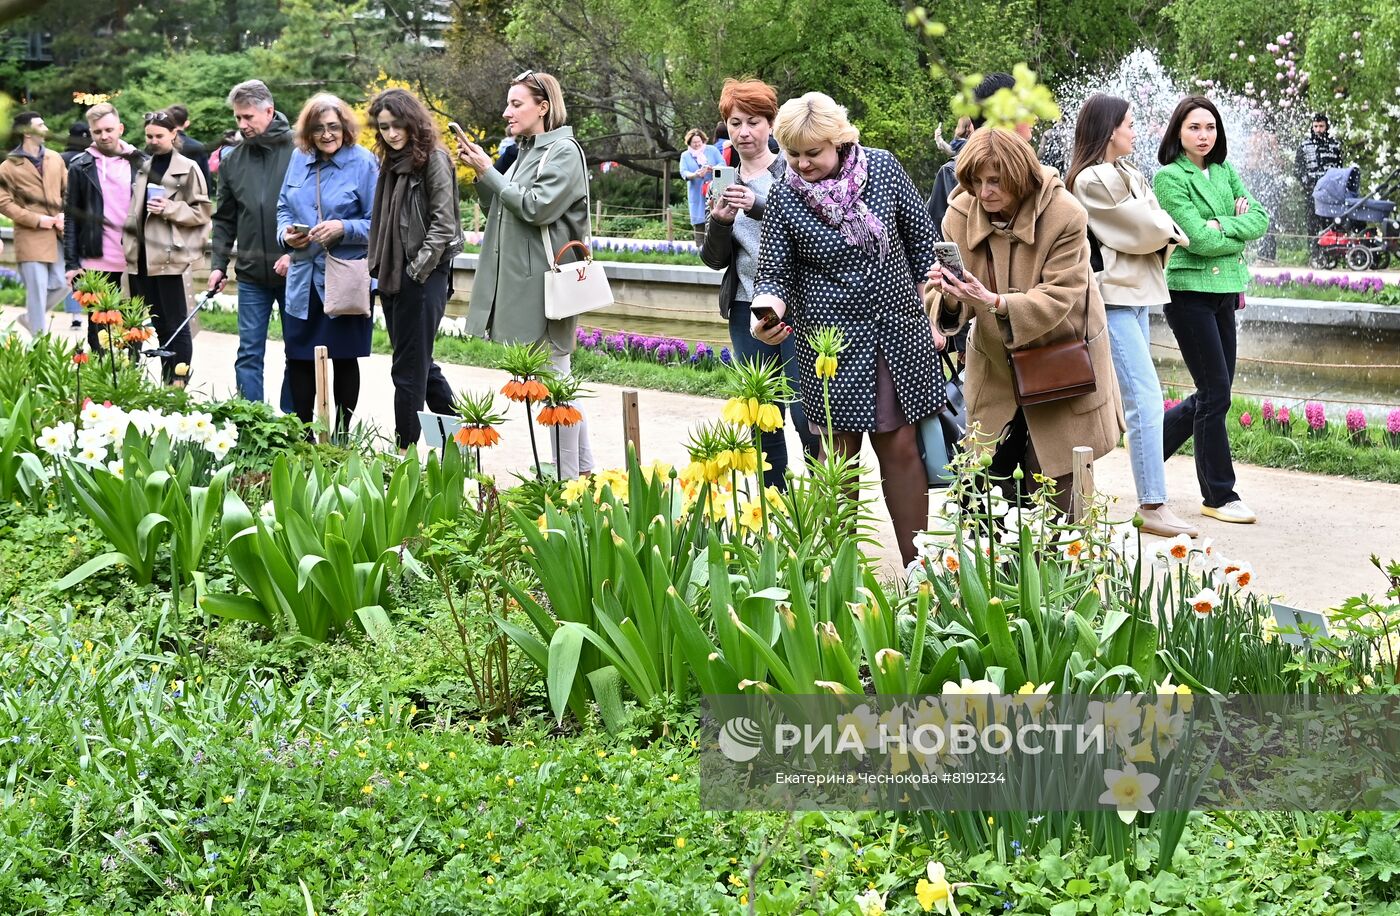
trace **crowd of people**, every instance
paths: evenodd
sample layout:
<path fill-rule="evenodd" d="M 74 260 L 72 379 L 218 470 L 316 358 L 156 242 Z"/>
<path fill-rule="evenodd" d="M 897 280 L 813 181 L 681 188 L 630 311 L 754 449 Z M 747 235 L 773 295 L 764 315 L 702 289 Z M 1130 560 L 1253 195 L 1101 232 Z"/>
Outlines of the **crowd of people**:
<path fill-rule="evenodd" d="M 1075 122 L 1067 175 L 1041 162 L 1030 143 L 1034 122 L 994 131 L 977 118 L 961 125 L 927 200 L 919 196 L 899 162 L 886 151 L 863 146 L 843 107 L 819 92 L 778 104 L 774 88 L 756 80 L 730 81 L 718 103 L 739 166 L 735 180 L 709 199 L 701 259 L 724 274 L 719 301 L 736 353 L 779 360 L 801 394 L 789 413 L 808 455 L 820 455 L 826 446 L 814 418 L 825 416 L 824 384 L 829 385 L 833 451 L 851 455 L 868 435 L 880 465 L 886 504 L 904 560 L 914 557 L 913 535 L 925 525 L 928 479 L 918 444 L 923 421 L 947 408 L 939 350 L 957 349 L 964 367 L 970 448 L 990 455 L 990 472 L 1014 499 L 1048 483 L 1058 506 L 1068 509 L 1074 447 L 1088 446 L 1096 459 L 1112 451 L 1126 432 L 1143 529 L 1158 536 L 1199 535 L 1199 528 L 1167 506 L 1165 460 L 1193 440 L 1203 516 L 1240 524 L 1257 520 L 1236 491 L 1226 423 L 1235 364 L 1235 316 L 1248 280 L 1243 247 L 1266 232 L 1270 220 L 1227 159 L 1225 126 L 1215 105 L 1199 95 L 1181 100 L 1159 144 L 1157 176 L 1150 184 L 1131 159 L 1135 137 L 1131 104 L 1103 93 L 1090 98 Z M 1162 392 L 1149 351 L 1148 306 L 1162 306 L 1197 390 L 1164 415 Z M 820 378 L 814 337 L 826 327 L 840 328 L 846 345 L 834 378 Z M 789 465 L 781 431 L 764 436 L 774 479 Z M 1014 83 L 1009 74 L 991 74 L 975 91 L 980 102 Z M 782 156 L 769 153 L 769 136 L 775 137 Z"/>
<path fill-rule="evenodd" d="M 970 448 L 986 452 L 1009 493 L 1053 483 L 1057 503 L 1068 501 L 1073 447 L 1089 446 L 1097 459 L 1114 449 L 1125 431 L 1144 529 L 1157 535 L 1199 534 L 1168 508 L 1164 461 L 1192 440 L 1204 515 L 1243 524 L 1256 520 L 1236 491 L 1226 426 L 1235 361 L 1235 317 L 1248 276 L 1242 252 L 1270 221 L 1228 160 L 1224 122 L 1208 98 L 1183 98 L 1158 146 L 1159 170 L 1150 184 L 1131 159 L 1135 135 L 1131 104 L 1106 94 L 1090 98 L 1075 122 L 1067 175 L 1041 163 L 1030 143 L 1033 122 L 999 131 L 974 118 L 961 125 L 930 195 L 922 196 L 892 153 L 863 145 L 843 106 L 815 91 L 780 105 L 775 87 L 749 78 L 726 81 L 718 100 L 722 151 L 700 129 L 687 133 L 681 166 L 702 261 L 723 273 L 719 303 L 737 356 L 775 360 L 799 392 L 788 411 L 807 459 L 855 453 L 869 436 L 901 554 L 914 558 L 913 535 L 925 525 L 929 481 L 920 448 L 919 425 L 948 407 L 941 351 L 957 350 L 964 372 Z M 470 166 L 487 220 L 466 326 L 474 336 L 546 346 L 554 372 L 569 374 L 578 318 L 550 319 L 545 310 L 544 270 L 590 236 L 587 160 L 568 123 L 563 88 L 551 74 L 527 70 L 510 82 L 503 115 L 512 144 L 500 161 L 460 131 L 453 151 L 445 149 L 421 100 L 401 88 L 381 92 L 368 106 L 374 153 L 357 142 L 361 124 L 343 99 L 315 94 L 291 122 L 260 80 L 239 83 L 227 97 L 238 132 L 207 156 L 183 134 L 188 114 L 178 106 L 144 115 L 145 151 L 129 145 L 118 110 L 104 102 L 86 114 L 87 139 L 64 160 L 44 147 L 46 128 L 34 112 L 15 118 L 21 144 L 0 166 L 0 210 L 11 217 L 31 303 L 23 322 L 35 332 L 81 270 L 101 271 L 147 301 L 163 349 L 165 378 L 177 384 L 190 365 L 187 276 L 212 226 L 211 292 L 236 273 L 240 340 L 235 372 L 239 394 L 262 400 L 267 330 L 274 302 L 281 312 L 286 358 L 281 406 L 310 422 L 315 391 L 314 350 L 324 345 L 334 365 L 335 427 L 348 429 L 360 395 L 359 359 L 369 354 L 374 287 L 391 338 L 396 440 L 405 449 L 419 438 L 418 410 L 451 411 L 453 391 L 433 359 L 433 339 L 452 290 L 451 261 L 463 245 L 455 162 Z M 1162 305 L 1197 390 L 1167 413 L 1149 349 L 1147 308 Z M 562 433 L 560 477 L 591 473 L 593 461 L 587 419 Z M 791 462 L 781 430 L 763 435 L 767 482 L 782 488 Z M 813 338 L 826 328 L 840 329 L 845 345 L 836 372 L 820 371 Z M 975 92 L 983 102 L 1013 81 L 994 73 Z M 708 187 L 719 166 L 733 168 L 732 181 Z"/>

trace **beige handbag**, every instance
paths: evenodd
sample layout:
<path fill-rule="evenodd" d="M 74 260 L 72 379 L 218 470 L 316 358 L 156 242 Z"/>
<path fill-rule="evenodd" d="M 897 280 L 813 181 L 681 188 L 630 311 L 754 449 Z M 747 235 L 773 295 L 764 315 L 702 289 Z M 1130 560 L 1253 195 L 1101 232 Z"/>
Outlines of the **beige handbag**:
<path fill-rule="evenodd" d="M 540 231 L 545 254 L 550 266 L 544 277 L 544 310 L 547 319 L 554 320 L 564 319 L 612 305 L 614 300 L 607 277 L 601 265 L 594 263 L 591 247 L 586 237 L 583 241 L 570 241 L 554 252 L 552 248 L 548 226 L 541 226 Z M 565 252 L 576 246 L 583 252 L 584 260 L 561 265 L 559 260 Z M 558 145 L 577 145 L 567 141 L 556 141 L 542 156 L 535 177 L 537 182 L 554 147 Z M 585 160 L 586 213 L 591 214 L 591 201 L 587 188 L 586 158 Z"/>
<path fill-rule="evenodd" d="M 324 284 L 325 288 L 323 311 L 329 317 L 369 317 L 372 313 L 370 294 L 371 288 L 367 257 L 356 259 L 344 259 L 335 257 L 327 247 L 325 251 Z M 318 221 L 325 221 L 321 211 L 320 178 L 320 168 L 316 172 L 316 199 Z"/>

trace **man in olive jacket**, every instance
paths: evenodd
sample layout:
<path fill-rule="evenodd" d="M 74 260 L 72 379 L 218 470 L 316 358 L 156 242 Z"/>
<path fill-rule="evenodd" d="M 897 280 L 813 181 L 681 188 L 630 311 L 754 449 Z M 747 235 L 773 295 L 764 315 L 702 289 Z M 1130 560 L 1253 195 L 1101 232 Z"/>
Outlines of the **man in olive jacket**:
<path fill-rule="evenodd" d="M 286 117 L 275 110 L 271 93 L 261 81 L 251 79 L 234 87 L 228 99 L 244 141 L 225 150 L 220 161 L 217 203 L 213 218 L 212 257 L 209 290 L 222 290 L 235 242 L 238 306 L 239 347 L 235 363 L 235 379 L 238 393 L 247 400 L 259 401 L 264 399 L 264 360 L 268 328 L 273 302 L 285 308 L 285 282 L 290 256 L 282 252 L 277 240 L 277 205 L 279 192 L 293 149 L 293 136 Z M 291 412 L 290 392 L 284 383 L 281 400 L 283 412 Z"/>

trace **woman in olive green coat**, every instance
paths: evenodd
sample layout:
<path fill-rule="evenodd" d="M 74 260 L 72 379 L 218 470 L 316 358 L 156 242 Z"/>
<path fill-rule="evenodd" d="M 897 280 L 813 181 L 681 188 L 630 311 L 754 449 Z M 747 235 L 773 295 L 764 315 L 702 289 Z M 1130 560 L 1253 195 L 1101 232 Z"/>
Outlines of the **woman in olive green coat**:
<path fill-rule="evenodd" d="M 570 372 L 570 356 L 576 345 L 576 318 L 549 320 L 544 311 L 544 278 L 555 252 L 571 241 L 589 240 L 588 185 L 585 156 L 566 123 L 566 111 L 558 81 L 549 74 L 526 71 L 512 82 L 503 116 L 519 146 L 519 156 L 506 176 L 496 171 L 489 155 L 478 145 L 459 136 L 459 159 L 477 172 L 475 184 L 483 207 L 489 208 L 467 319 L 467 333 L 503 343 L 543 343 L 549 348 L 553 371 L 563 376 Z M 561 480 L 594 470 L 586 416 L 577 426 L 559 428 L 559 475 Z M 547 227 L 552 251 L 545 251 L 540 228 Z M 562 264 L 578 258 L 576 249 L 565 254 Z"/>

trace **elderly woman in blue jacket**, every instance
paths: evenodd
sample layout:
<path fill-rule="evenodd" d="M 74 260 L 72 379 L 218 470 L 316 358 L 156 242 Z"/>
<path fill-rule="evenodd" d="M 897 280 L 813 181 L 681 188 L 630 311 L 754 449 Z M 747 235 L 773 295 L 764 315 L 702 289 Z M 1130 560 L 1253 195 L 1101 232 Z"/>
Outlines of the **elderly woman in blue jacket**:
<path fill-rule="evenodd" d="M 330 94 L 317 94 L 306 102 L 294 128 L 297 149 L 289 164 L 278 199 L 278 241 L 293 252 L 282 316 L 287 378 L 296 414 L 304 423 L 312 422 L 315 394 L 314 352 L 317 346 L 326 346 L 333 365 L 333 392 L 336 408 L 335 432 L 346 432 L 357 403 L 360 385 L 358 359 L 370 355 L 372 322 L 367 310 L 363 315 L 326 315 L 326 252 L 344 260 L 366 259 L 370 221 L 378 175 L 378 160 L 368 149 L 357 145 L 359 122 L 344 101 Z"/>

